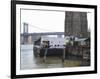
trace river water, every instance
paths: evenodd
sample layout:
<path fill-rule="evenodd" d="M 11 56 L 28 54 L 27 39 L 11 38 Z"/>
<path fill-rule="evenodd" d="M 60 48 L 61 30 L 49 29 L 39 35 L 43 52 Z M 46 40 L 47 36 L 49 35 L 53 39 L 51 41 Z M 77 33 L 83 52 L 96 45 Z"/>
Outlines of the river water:
<path fill-rule="evenodd" d="M 67 60 L 67 59 L 63 62 L 62 63 L 62 59 L 58 57 L 47 57 L 45 62 L 43 61 L 43 57 L 38 57 L 36 58 L 33 53 L 34 53 L 33 50 L 33 45 L 21 45 L 21 69 L 34 69 L 38 68 L 36 69 L 47 68 L 55 68 L 70 67 L 76 67 L 77 65 L 77 67 L 82 65 L 83 61 L 79 60 Z"/>

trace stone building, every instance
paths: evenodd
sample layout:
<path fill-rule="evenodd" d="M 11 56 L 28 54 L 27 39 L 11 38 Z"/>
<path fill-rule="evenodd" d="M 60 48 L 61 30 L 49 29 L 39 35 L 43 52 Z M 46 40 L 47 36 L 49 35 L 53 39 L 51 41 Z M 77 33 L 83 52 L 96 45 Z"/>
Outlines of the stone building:
<path fill-rule="evenodd" d="M 69 35 L 80 37 L 87 37 L 88 35 L 88 26 L 87 22 L 88 24 L 87 19 L 87 13 L 85 12 L 78 12 L 66 11 L 65 14 L 65 36 L 71 36 Z"/>

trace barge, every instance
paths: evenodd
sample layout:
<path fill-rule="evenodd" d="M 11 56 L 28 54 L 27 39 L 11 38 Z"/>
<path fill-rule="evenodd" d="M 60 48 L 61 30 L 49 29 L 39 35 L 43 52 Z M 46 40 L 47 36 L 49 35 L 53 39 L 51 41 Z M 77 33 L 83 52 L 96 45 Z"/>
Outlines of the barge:
<path fill-rule="evenodd" d="M 41 38 L 34 42 L 34 44 L 33 49 L 35 57 L 40 56 L 40 57 L 47 56 L 57 56 L 61 57 L 63 54 L 64 49 L 65 47 L 64 38 L 48 37 L 41 37 Z"/>
<path fill-rule="evenodd" d="M 88 38 L 84 38 L 78 39 L 80 38 L 67 37 L 63 38 L 51 37 L 42 37 L 40 38 L 34 42 L 33 51 L 35 57 L 42 57 L 46 58 L 46 56 L 53 56 L 62 57 L 60 58 L 65 59 L 67 57 L 72 58 L 70 57 L 76 56 L 78 59 L 78 57 L 83 59 L 84 58 L 91 60 L 90 59 L 90 39 Z"/>

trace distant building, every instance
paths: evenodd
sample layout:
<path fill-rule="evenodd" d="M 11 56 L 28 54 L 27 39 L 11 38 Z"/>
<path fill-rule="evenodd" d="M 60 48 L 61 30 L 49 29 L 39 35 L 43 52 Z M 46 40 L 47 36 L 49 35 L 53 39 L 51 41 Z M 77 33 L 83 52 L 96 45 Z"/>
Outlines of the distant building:
<path fill-rule="evenodd" d="M 87 17 L 87 13 L 85 12 L 78 12 L 66 11 L 65 14 L 65 36 L 71 36 L 69 35 L 80 37 L 88 37 L 88 28 Z"/>

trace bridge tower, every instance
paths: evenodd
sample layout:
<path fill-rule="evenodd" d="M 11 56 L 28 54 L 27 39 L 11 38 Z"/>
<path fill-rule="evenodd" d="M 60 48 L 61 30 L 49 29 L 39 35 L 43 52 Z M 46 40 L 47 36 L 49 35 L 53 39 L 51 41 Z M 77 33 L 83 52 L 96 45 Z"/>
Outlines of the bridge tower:
<path fill-rule="evenodd" d="M 23 31 L 24 37 L 23 35 L 24 40 L 23 38 L 23 43 L 26 44 L 28 43 L 28 24 L 27 23 L 23 23 Z"/>
<path fill-rule="evenodd" d="M 87 17 L 87 13 L 85 12 L 78 12 L 66 11 L 65 14 L 65 36 L 71 36 L 69 35 L 80 37 L 87 37 L 88 33 L 88 28 Z"/>
<path fill-rule="evenodd" d="M 27 23 L 23 23 L 23 33 L 26 34 L 28 33 L 28 24 Z"/>

